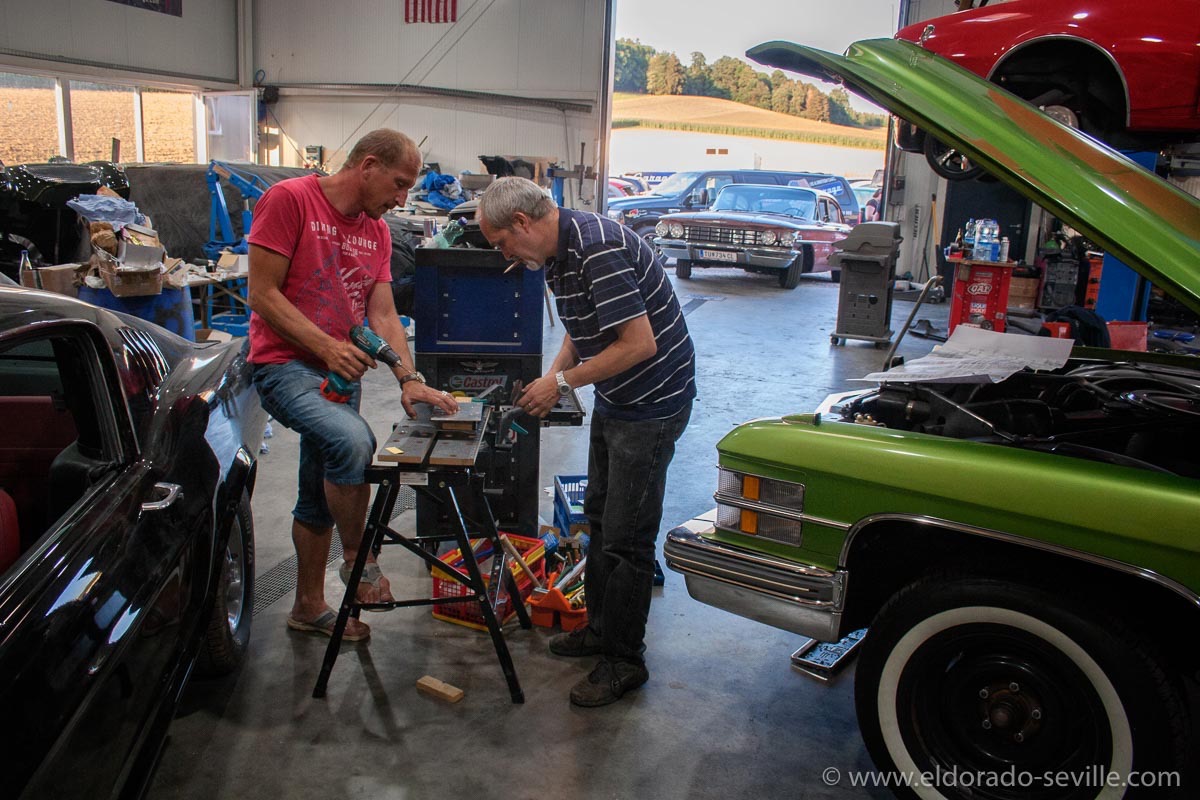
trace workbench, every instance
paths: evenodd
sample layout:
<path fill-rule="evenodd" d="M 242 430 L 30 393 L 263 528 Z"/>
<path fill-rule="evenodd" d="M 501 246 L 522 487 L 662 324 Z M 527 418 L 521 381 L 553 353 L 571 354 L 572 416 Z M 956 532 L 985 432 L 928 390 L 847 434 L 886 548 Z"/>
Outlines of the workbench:
<path fill-rule="evenodd" d="M 532 626 L 513 575 L 484 492 L 483 476 L 475 468 L 492 409 L 484 406 L 479 425 L 471 432 L 442 432 L 430 418 L 430 406 L 418 403 L 419 419 L 400 422 L 375 456 L 378 463 L 368 468 L 365 481 L 378 486 L 313 694 L 315 698 L 324 697 L 348 619 L 364 610 L 378 610 L 461 602 L 477 602 L 514 703 L 523 703 L 524 696 L 495 611 L 502 584 L 508 591 L 522 629 Z M 356 602 L 357 590 L 369 553 L 387 545 L 398 545 L 467 588 L 468 593 L 461 597 L 420 598 L 368 604 Z M 452 523 L 447 531 L 404 535 L 389 527 L 399 490 L 403 484 L 412 487 L 417 494 L 444 509 Z M 475 558 L 464 558 L 465 576 L 448 567 L 434 555 L 439 542 L 456 541 L 459 553 L 472 553 L 471 538 L 489 540 L 494 554 L 489 581 L 485 581 Z"/>
<path fill-rule="evenodd" d="M 202 327 L 211 329 L 213 320 L 212 309 L 213 300 L 219 297 L 228 300 L 230 308 L 248 318 L 250 310 L 246 293 L 246 282 L 249 272 L 221 272 L 198 274 L 191 271 L 187 277 L 187 286 L 198 290 L 196 300 L 199 304 Z"/>

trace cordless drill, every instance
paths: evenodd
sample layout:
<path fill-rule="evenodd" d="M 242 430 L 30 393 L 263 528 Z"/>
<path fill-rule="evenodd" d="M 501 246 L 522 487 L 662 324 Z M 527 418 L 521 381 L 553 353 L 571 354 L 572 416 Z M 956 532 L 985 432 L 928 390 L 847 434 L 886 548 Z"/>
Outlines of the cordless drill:
<path fill-rule="evenodd" d="M 390 367 L 394 367 L 402 362 L 396 352 L 383 339 L 369 329 L 356 325 L 349 330 L 349 340 L 362 351 Z M 344 403 L 350 399 L 353 383 L 345 379 L 335 372 L 329 371 L 320 388 L 322 396 L 333 402 Z"/>

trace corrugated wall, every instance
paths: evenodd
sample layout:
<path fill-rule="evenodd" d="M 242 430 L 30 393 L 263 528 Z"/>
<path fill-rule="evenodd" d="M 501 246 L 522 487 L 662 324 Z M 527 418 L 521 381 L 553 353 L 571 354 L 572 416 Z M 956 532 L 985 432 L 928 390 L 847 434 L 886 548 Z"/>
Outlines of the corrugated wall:
<path fill-rule="evenodd" d="M 125 70 L 162 78 L 201 84 L 233 83 L 237 81 L 237 0 L 182 0 L 182 17 L 101 0 L 4 0 L 0 5 L 0 64 L 8 57 L 45 62 L 48 73 L 58 64 Z"/>
<path fill-rule="evenodd" d="M 403 0 L 357 0 L 333 4 L 311 0 L 254 0 L 254 69 L 264 71 L 266 83 L 282 87 L 281 99 L 272 106 L 268 124 L 278 123 L 284 135 L 279 154 L 282 164 L 298 164 L 305 145 L 324 145 L 326 163 L 336 169 L 355 140 L 368 130 L 384 126 L 397 128 L 421 140 L 427 161 L 438 162 L 445 172 L 482 171 L 478 155 L 515 155 L 543 157 L 574 165 L 584 143 L 586 164 L 596 165 L 603 97 L 604 14 L 607 0 L 458 0 L 456 24 L 405 23 Z M 470 99 L 417 95 L 396 85 L 481 94 Z M 526 102 L 518 98 L 569 103 L 577 107 L 566 111 Z M 353 94 L 320 88 L 331 85 L 356 87 Z"/>

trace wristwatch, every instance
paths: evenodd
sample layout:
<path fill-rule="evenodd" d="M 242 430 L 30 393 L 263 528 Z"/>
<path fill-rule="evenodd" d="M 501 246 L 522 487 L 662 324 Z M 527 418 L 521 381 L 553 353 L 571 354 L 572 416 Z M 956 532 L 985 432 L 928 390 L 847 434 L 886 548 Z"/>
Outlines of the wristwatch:
<path fill-rule="evenodd" d="M 422 384 L 426 384 L 426 380 L 422 373 L 414 370 L 414 371 L 407 374 L 399 378 L 399 384 L 403 387 L 407 382 L 415 380 Z"/>
<path fill-rule="evenodd" d="M 558 394 L 561 396 L 567 396 L 571 391 L 571 387 L 566 381 L 563 370 L 555 373 L 555 377 L 557 384 Z"/>

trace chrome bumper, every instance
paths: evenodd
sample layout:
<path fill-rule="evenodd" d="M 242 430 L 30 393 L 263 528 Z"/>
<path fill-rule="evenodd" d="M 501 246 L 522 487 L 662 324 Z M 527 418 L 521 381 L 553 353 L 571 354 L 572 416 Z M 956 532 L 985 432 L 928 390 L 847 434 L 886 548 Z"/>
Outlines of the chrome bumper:
<path fill-rule="evenodd" d="M 798 251 L 766 248 L 733 248 L 727 245 L 705 245 L 670 239 L 657 238 L 653 241 L 659 248 L 663 256 L 712 264 L 727 264 L 735 267 L 754 266 L 758 267 L 782 269 L 786 268 L 800 255 Z M 699 252 L 703 250 L 734 254 L 737 261 L 729 261 L 704 258 Z"/>
<path fill-rule="evenodd" d="M 833 572 L 780 559 L 704 538 L 699 533 L 712 530 L 711 522 L 694 520 L 669 532 L 663 547 L 668 567 L 684 575 L 689 594 L 696 600 L 769 625 L 823 641 L 836 641 L 840 638 L 847 573 L 843 570 Z"/>

